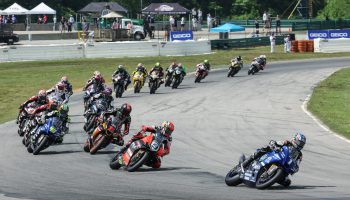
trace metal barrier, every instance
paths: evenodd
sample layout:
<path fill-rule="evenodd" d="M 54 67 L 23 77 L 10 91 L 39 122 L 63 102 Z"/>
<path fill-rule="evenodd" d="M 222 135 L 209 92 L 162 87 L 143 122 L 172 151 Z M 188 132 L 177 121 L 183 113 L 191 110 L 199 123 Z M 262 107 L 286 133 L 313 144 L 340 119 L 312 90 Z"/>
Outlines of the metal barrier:
<path fill-rule="evenodd" d="M 211 48 L 214 49 L 222 49 L 239 48 L 243 48 L 261 46 L 266 46 L 270 45 L 270 42 L 269 37 L 257 37 L 255 38 L 251 38 L 233 39 L 213 40 L 211 40 Z M 284 44 L 284 37 L 282 36 L 276 36 L 276 45 L 280 44 Z"/>

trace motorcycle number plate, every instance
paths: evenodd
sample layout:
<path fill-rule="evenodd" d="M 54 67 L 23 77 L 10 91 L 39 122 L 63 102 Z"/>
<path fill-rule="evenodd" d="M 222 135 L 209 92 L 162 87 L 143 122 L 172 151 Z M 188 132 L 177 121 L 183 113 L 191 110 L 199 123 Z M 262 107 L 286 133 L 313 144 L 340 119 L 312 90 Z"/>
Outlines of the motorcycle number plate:
<path fill-rule="evenodd" d="M 151 150 L 153 151 L 157 151 L 159 149 L 159 145 L 157 141 L 153 141 L 151 144 Z"/>

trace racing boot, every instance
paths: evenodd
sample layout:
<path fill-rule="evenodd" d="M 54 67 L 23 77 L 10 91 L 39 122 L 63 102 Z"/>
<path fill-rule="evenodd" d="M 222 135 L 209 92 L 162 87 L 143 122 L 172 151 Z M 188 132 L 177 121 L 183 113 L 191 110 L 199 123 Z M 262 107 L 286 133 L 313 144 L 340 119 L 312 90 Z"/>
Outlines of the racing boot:
<path fill-rule="evenodd" d="M 278 182 L 279 184 L 285 187 L 289 187 L 291 183 L 291 181 L 287 175 L 283 180 Z"/>

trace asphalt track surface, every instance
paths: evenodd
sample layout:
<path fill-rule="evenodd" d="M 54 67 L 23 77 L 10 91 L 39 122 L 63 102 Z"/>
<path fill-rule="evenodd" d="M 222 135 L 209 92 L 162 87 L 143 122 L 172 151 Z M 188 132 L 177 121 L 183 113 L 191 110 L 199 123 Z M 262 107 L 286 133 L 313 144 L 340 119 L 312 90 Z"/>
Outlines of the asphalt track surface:
<path fill-rule="evenodd" d="M 13 121 L 0 126 L 1 143 L 0 148 L 0 199 L 24 198 L 29 199 L 109 199 L 288 199 L 350 199 L 350 144 L 323 129 L 301 110 L 301 106 L 304 100 L 318 82 L 340 68 L 350 65 L 350 58 L 322 60 L 269 63 L 266 70 L 253 76 L 247 76 L 247 66 L 233 78 L 226 78 L 226 70 L 213 71 L 201 84 L 194 84 L 194 76 L 187 76 L 178 90 L 163 87 L 154 95 L 150 95 L 145 87 L 140 94 L 126 93 L 124 98 L 116 100 L 115 104 L 119 105 L 126 101 L 133 105 L 131 135 L 143 124 L 151 125 L 160 124 L 164 119 L 173 121 L 175 125 L 171 154 L 163 159 L 161 169 L 157 170 L 144 167 L 139 172 L 129 173 L 123 170 L 114 171 L 109 169 L 108 163 L 119 147 L 109 146 L 95 155 L 83 152 L 83 144 L 87 136 L 83 133 L 82 100 L 82 93 L 72 96 L 70 104 L 72 119 L 71 134 L 65 135 L 64 144 L 50 147 L 37 156 L 28 154 L 16 132 L 17 128 Z M 250 154 L 257 148 L 267 144 L 270 139 L 280 140 L 289 138 L 296 131 L 303 131 L 307 137 L 307 143 L 304 149 L 304 158 L 298 174 L 292 176 L 292 186 L 287 189 L 277 185 L 267 190 L 261 191 L 243 186 L 227 187 L 224 182 L 224 176 L 236 164 L 241 153 Z"/>

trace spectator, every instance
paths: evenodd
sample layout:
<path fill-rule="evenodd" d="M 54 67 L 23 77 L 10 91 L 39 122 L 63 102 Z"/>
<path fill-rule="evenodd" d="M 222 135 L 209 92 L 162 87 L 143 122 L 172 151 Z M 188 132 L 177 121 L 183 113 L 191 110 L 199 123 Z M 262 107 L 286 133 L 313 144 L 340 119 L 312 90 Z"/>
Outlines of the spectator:
<path fill-rule="evenodd" d="M 197 20 L 197 12 L 195 8 L 193 8 L 192 11 L 192 16 L 196 18 Z"/>
<path fill-rule="evenodd" d="M 169 22 L 170 22 L 171 31 L 174 31 L 175 25 L 175 21 L 173 17 L 174 16 L 170 16 Z"/>
<path fill-rule="evenodd" d="M 60 25 L 60 29 L 61 33 L 64 32 L 65 32 L 66 28 L 66 21 L 65 17 L 62 16 L 61 18 Z"/>
<path fill-rule="evenodd" d="M 3 23 L 6 24 L 7 24 L 8 21 L 7 16 L 4 16 Z"/>
<path fill-rule="evenodd" d="M 208 13 L 207 15 L 207 19 L 208 33 L 212 27 L 212 19 L 210 13 Z"/>
<path fill-rule="evenodd" d="M 46 24 L 48 19 L 46 15 L 44 15 L 43 18 L 43 23 Z"/>
<path fill-rule="evenodd" d="M 259 33 L 259 22 L 256 18 L 255 23 L 255 34 L 258 35 Z"/>
<path fill-rule="evenodd" d="M 279 15 L 277 15 L 276 18 L 276 34 L 281 34 L 281 21 Z"/>
<path fill-rule="evenodd" d="M 16 24 L 17 23 L 17 19 L 16 19 L 15 15 L 12 15 L 12 24 Z"/>
<path fill-rule="evenodd" d="M 43 20 L 41 16 L 39 15 L 38 14 L 38 19 L 37 23 L 40 24 L 44 23 L 43 22 Z"/>
<path fill-rule="evenodd" d="M 192 27 L 193 31 L 197 31 L 197 20 L 193 15 L 192 22 Z"/>
<path fill-rule="evenodd" d="M 198 10 L 198 23 L 201 24 L 203 19 L 202 12 L 200 8 Z"/>
<path fill-rule="evenodd" d="M 129 37 L 132 37 L 132 33 L 133 25 L 132 26 L 131 22 L 128 22 L 127 26 L 128 32 Z"/>
<path fill-rule="evenodd" d="M 70 16 L 67 26 L 68 24 L 68 32 L 71 32 L 72 30 L 72 26 L 73 26 L 75 21 L 73 16 L 71 14 Z"/>
<path fill-rule="evenodd" d="M 177 16 L 172 17 L 174 18 L 174 30 L 177 31 L 178 30 L 177 27 Z"/>
<path fill-rule="evenodd" d="M 119 29 L 119 23 L 117 18 L 116 17 L 112 25 L 112 29 L 117 30 L 115 29 Z"/>
<path fill-rule="evenodd" d="M 184 31 L 185 23 L 185 17 L 182 17 L 181 20 L 181 31 Z"/>
<path fill-rule="evenodd" d="M 4 23 L 3 22 L 3 18 L 1 14 L 0 16 L 0 24 Z"/>
<path fill-rule="evenodd" d="M 290 35 L 287 35 L 284 39 L 284 51 L 285 53 L 289 53 L 291 49 L 291 44 Z"/>
<path fill-rule="evenodd" d="M 271 51 L 271 53 L 274 53 L 275 52 L 275 48 L 276 42 L 275 44 L 276 39 L 274 33 L 272 33 L 270 37 Z"/>
<path fill-rule="evenodd" d="M 267 26 L 267 22 L 268 18 L 267 13 L 268 12 L 264 11 L 263 18 L 264 28 L 268 27 Z"/>

